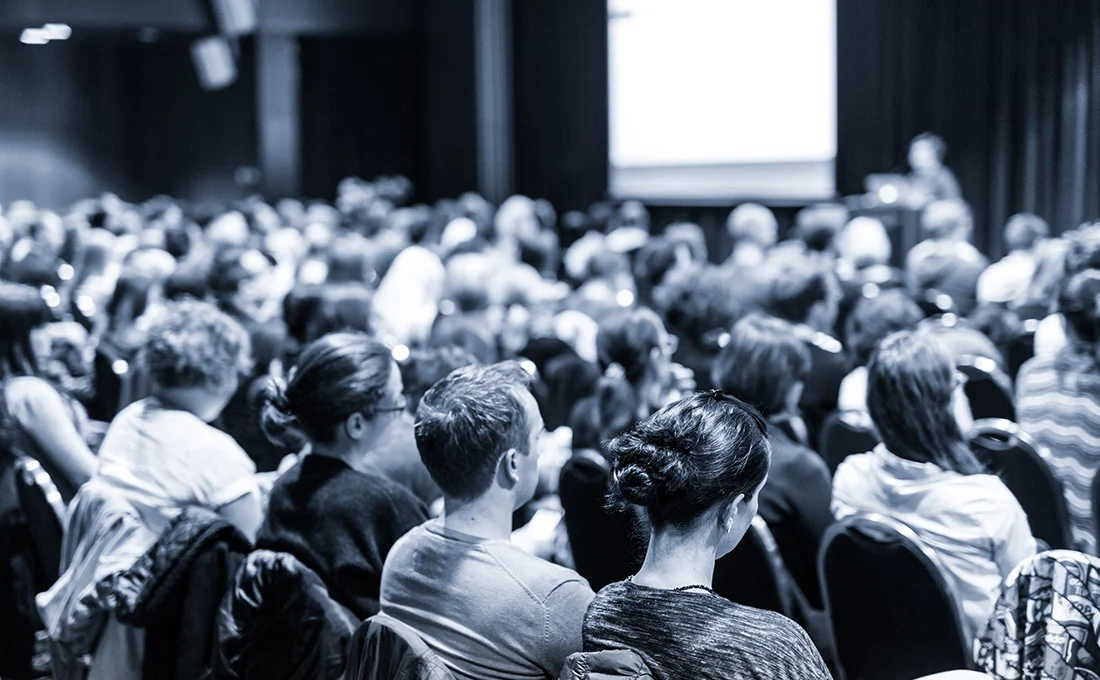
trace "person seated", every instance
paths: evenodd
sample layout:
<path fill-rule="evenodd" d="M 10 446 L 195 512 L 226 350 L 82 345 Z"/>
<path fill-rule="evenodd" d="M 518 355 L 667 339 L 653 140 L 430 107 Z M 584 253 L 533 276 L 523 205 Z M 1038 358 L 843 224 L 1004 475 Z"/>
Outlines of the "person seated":
<path fill-rule="evenodd" d="M 835 252 L 836 238 L 847 222 L 849 217 L 848 209 L 844 205 L 836 203 L 817 203 L 800 210 L 795 217 L 795 223 L 792 236 L 803 244 L 805 251 L 831 254 Z"/>
<path fill-rule="evenodd" d="M 921 227 L 926 238 L 911 249 L 907 255 L 905 267 L 907 286 L 914 297 L 920 301 L 930 294 L 948 296 L 955 311 L 966 316 L 976 303 L 976 289 L 978 278 L 988 265 L 986 257 L 969 242 L 973 224 L 970 207 L 960 200 L 938 200 L 928 205 L 922 212 Z"/>
<path fill-rule="evenodd" d="M 837 262 L 836 270 L 842 293 L 838 311 L 838 329 L 843 330 L 848 316 L 858 300 L 866 294 L 870 295 L 880 290 L 905 286 L 902 272 L 891 266 L 892 246 L 889 236 L 881 221 L 872 217 L 856 217 L 846 224 L 836 238 Z"/>
<path fill-rule="evenodd" d="M 412 350 L 408 358 L 399 364 L 407 407 L 407 412 L 414 416 L 421 400 L 426 392 L 436 383 L 458 368 L 479 363 L 473 355 L 460 347 L 454 346 L 444 346 L 435 348 Z"/>
<path fill-rule="evenodd" d="M 810 607 L 820 611 L 823 606 L 817 575 L 817 553 L 824 534 L 833 521 L 830 508 L 831 482 L 829 470 L 821 456 L 787 436 L 779 422 L 797 416 L 798 403 L 811 363 L 809 349 L 798 340 L 789 322 L 754 313 L 733 326 L 728 344 L 723 348 L 714 366 L 714 384 L 723 391 L 734 395 L 757 409 L 769 422 L 768 437 L 772 454 L 769 482 L 760 493 L 759 511 L 774 536 L 783 560 Z"/>
<path fill-rule="evenodd" d="M 1096 306 L 1100 293 L 1100 270 L 1091 269 L 1077 274 L 1068 281 L 1059 297 L 1058 305 L 1068 330 L 1068 343 L 1058 352 L 1038 356 L 1025 363 L 1020 370 L 1016 383 L 1017 415 L 1020 427 L 1035 439 L 1053 474 L 1063 484 L 1072 535 L 1076 549 L 1094 555 L 1098 552 L 1091 496 L 1091 484 L 1100 465 L 1096 455 L 1096 442 L 1100 437 L 1100 365 L 1097 358 L 1100 350 L 1100 311 Z"/>
<path fill-rule="evenodd" d="M 199 506 L 217 512 L 240 529 L 251 541 L 263 517 L 255 476 L 255 464 L 230 436 L 207 424 L 215 420 L 237 390 L 239 376 L 251 372 L 249 335 L 236 321 L 206 302 L 185 301 L 168 304 L 162 317 L 151 325 L 141 353 L 142 369 L 153 379 L 152 395 L 123 409 L 110 424 L 99 451 L 100 462 L 96 478 L 116 489 L 136 508 L 146 526 L 158 536 L 179 513 L 189 506 Z"/>
<path fill-rule="evenodd" d="M 427 506 L 408 489 L 384 476 L 373 461 L 386 447 L 390 422 L 401 417 L 405 408 L 400 372 L 387 346 L 357 332 L 329 334 L 306 347 L 284 390 L 273 381 L 263 413 L 266 432 L 293 432 L 309 443 L 309 453 L 276 481 L 271 492 L 267 514 L 256 538 L 257 548 L 290 553 L 318 574 L 328 587 L 333 597 L 362 619 L 377 613 L 383 563 L 398 538 L 427 519 Z"/>
<path fill-rule="evenodd" d="M 852 351 L 855 366 L 841 383 L 838 398 L 838 410 L 854 425 L 870 427 L 870 416 L 867 407 L 867 364 L 873 351 L 881 340 L 894 332 L 915 329 L 923 317 L 921 310 L 904 291 L 895 289 L 879 292 L 873 296 L 860 298 L 847 320 L 845 331 L 846 346 Z"/>
<path fill-rule="evenodd" d="M 539 478 L 539 441 L 544 428 L 535 400 L 528 390 L 530 377 L 517 363 L 462 367 L 433 386 L 424 396 L 417 413 L 416 436 L 422 459 L 443 492 L 444 515 L 410 531 L 392 548 L 382 571 L 381 612 L 415 629 L 456 677 L 476 679 L 557 678 L 567 656 L 581 649 L 581 622 L 593 594 L 586 581 L 573 571 L 536 558 L 510 543 L 513 513 L 533 497 Z"/>
<path fill-rule="evenodd" d="M 999 261 L 988 266 L 977 280 L 976 297 L 979 304 L 1001 304 L 1015 306 L 1015 302 L 1026 296 L 1038 264 L 1035 250 L 1037 245 L 1049 235 L 1049 227 L 1043 219 L 1033 213 L 1018 213 L 1009 218 L 1004 228 L 1004 242 L 1010 253 Z"/>
<path fill-rule="evenodd" d="M 38 289 L 0 281 L 0 467 L 9 468 L 15 454 L 25 455 L 38 461 L 48 473 L 66 502 L 72 499 L 81 485 L 91 478 L 97 468 L 97 459 L 87 445 L 83 429 L 87 416 L 80 404 L 54 387 L 44 378 L 46 366 L 42 366 L 32 346 L 32 334 L 50 322 L 54 315 Z"/>
<path fill-rule="evenodd" d="M 826 416 L 836 409 L 840 383 L 849 371 L 850 359 L 840 342 L 833 336 L 840 296 L 839 287 L 828 261 L 817 257 L 802 256 L 775 265 L 769 273 L 768 311 L 780 318 L 794 324 L 796 337 L 804 342 L 810 351 L 811 365 L 799 403 L 802 416 L 807 432 L 796 434 L 803 444 L 813 448 L 817 446 L 821 426 Z"/>
<path fill-rule="evenodd" d="M 735 208 L 727 218 L 726 228 L 733 245 L 732 251 L 726 262 L 727 266 L 736 268 L 758 266 L 766 260 L 768 251 L 778 241 L 778 226 L 775 216 L 769 208 L 756 203 L 743 203 Z"/>
<path fill-rule="evenodd" d="M 683 669 L 691 669 L 690 676 L 698 680 L 737 678 L 826 680 L 830 675 L 808 635 L 797 624 L 779 614 L 736 604 L 721 597 L 711 589 L 715 561 L 734 549 L 749 529 L 769 473 L 770 455 L 767 424 L 759 412 L 737 399 L 718 390 L 684 397 L 653 414 L 611 442 L 611 501 L 643 508 L 651 527 L 648 547 L 642 568 L 633 577 L 607 586 L 596 595 L 584 620 L 584 652 L 631 649 L 640 655 L 656 678 L 684 678 Z"/>
<path fill-rule="evenodd" d="M 907 198 L 907 202 L 914 207 L 923 207 L 932 201 L 957 199 L 961 197 L 961 190 L 953 172 L 943 164 L 947 149 L 943 139 L 929 132 L 925 132 L 918 135 L 911 140 L 908 153 L 908 160 L 911 170 L 908 176 L 912 192 Z"/>
<path fill-rule="evenodd" d="M 1021 560 L 1036 553 L 1036 543 L 1020 503 L 996 475 L 986 474 L 963 438 L 972 423 L 961 377 L 947 353 L 927 334 L 917 331 L 899 331 L 882 340 L 868 364 L 867 404 L 882 442 L 871 452 L 846 457 L 834 473 L 832 509 L 839 520 L 859 512 L 886 515 L 910 527 L 920 540 L 940 557 L 948 583 L 957 598 L 968 639 L 972 639 L 990 617 L 1003 580 Z"/>

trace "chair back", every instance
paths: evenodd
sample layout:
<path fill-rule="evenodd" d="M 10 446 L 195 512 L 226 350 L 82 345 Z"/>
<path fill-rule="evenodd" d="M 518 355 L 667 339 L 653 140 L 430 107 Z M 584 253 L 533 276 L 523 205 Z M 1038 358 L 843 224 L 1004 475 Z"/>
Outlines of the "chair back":
<path fill-rule="evenodd" d="M 345 680 L 454 680 L 455 677 L 445 665 L 412 628 L 384 614 L 377 614 L 363 622 L 355 633 L 349 646 Z"/>
<path fill-rule="evenodd" d="M 42 591 L 48 588 L 58 579 L 61 559 L 61 550 L 66 509 L 60 493 L 49 475 L 37 460 L 24 456 L 18 456 L 15 463 L 16 487 L 20 507 L 27 523 L 34 555 L 42 581 L 37 584 Z"/>
<path fill-rule="evenodd" d="M 794 614 L 793 582 L 782 560 L 776 542 L 765 521 L 758 514 L 753 520 L 748 531 L 735 549 L 716 562 L 712 584 L 715 591 L 724 597 L 739 604 L 776 612 L 790 617 Z"/>
<path fill-rule="evenodd" d="M 1013 422 L 997 419 L 977 420 L 970 435 L 970 447 L 980 462 L 991 472 L 999 476 L 1016 498 L 1027 515 L 1033 535 L 1054 549 L 1067 549 L 1073 546 L 1063 487 L 1040 454 L 1036 443 Z"/>
<path fill-rule="evenodd" d="M 964 356 L 957 359 L 955 367 L 967 377 L 965 389 L 973 417 L 977 419 L 997 418 L 1012 421 L 1016 421 L 1016 414 L 1012 383 L 1006 374 L 998 368 L 995 362 L 987 357 Z"/>
<path fill-rule="evenodd" d="M 879 442 L 878 436 L 871 428 L 858 426 L 846 421 L 841 412 L 835 412 L 827 416 L 822 426 L 820 452 L 827 464 L 831 473 L 835 473 L 838 466 L 847 456 L 859 453 L 864 453 L 874 448 Z"/>
<path fill-rule="evenodd" d="M 825 535 L 819 555 L 819 568 L 822 592 L 834 636 L 837 658 L 845 680 L 904 680 L 941 671 L 971 667 L 970 650 L 956 600 L 935 554 L 923 544 L 909 527 L 885 516 L 870 514 L 857 514 L 838 521 Z"/>
<path fill-rule="evenodd" d="M 1007 373 L 1010 378 L 1015 380 L 1023 364 L 1034 357 L 1034 348 L 1035 334 L 1033 329 L 1029 330 L 1029 326 L 1034 327 L 1038 324 L 1030 320 L 1025 322 L 1025 330 L 1007 343 L 1005 349 Z"/>

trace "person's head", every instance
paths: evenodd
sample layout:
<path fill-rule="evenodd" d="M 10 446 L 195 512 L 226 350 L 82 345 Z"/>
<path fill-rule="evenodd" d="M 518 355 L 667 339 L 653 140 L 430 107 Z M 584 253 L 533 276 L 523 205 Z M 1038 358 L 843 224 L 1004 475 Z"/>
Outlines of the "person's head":
<path fill-rule="evenodd" d="M 965 431 L 972 425 L 964 389 L 965 381 L 944 349 L 929 333 L 907 330 L 889 335 L 879 343 L 868 365 L 868 382 L 867 403 L 872 420 L 884 444 L 893 454 L 909 460 L 934 464 L 944 469 L 965 474 L 979 473 L 983 470 L 964 440 Z"/>
<path fill-rule="evenodd" d="M 701 226 L 691 222 L 677 222 L 666 227 L 662 235 L 672 243 L 688 247 L 692 261 L 703 264 L 708 263 L 708 249 L 706 236 Z"/>
<path fill-rule="evenodd" d="M 1069 278 L 1058 297 L 1058 310 L 1065 319 L 1070 341 L 1068 350 L 1080 357 L 1090 359 L 1089 364 L 1094 365 L 1100 363 L 1100 270 L 1089 269 L 1078 273 Z"/>
<path fill-rule="evenodd" d="M 780 318 L 796 324 L 804 324 L 819 331 L 832 332 L 835 325 L 841 295 L 835 274 L 827 262 L 818 257 L 808 256 L 793 258 L 787 261 L 776 263 L 770 277 L 768 306 L 771 313 Z"/>
<path fill-rule="evenodd" d="M 440 316 L 433 327 L 427 343 L 428 347 L 459 347 L 471 354 L 482 364 L 490 364 L 496 361 L 499 353 L 496 338 L 491 330 L 487 328 L 485 320 L 477 317 L 459 314 Z"/>
<path fill-rule="evenodd" d="M 153 281 L 148 277 L 128 271 L 119 277 L 113 292 L 106 305 L 105 311 L 110 328 L 115 330 L 128 329 L 140 317 L 144 314 L 150 301 L 150 297 Z"/>
<path fill-rule="evenodd" d="M 251 372 L 251 352 L 249 335 L 236 321 L 209 303 L 194 301 L 182 301 L 168 304 L 163 315 L 150 326 L 141 354 L 141 361 L 154 384 L 154 394 L 171 404 L 189 411 L 207 423 L 217 418 L 237 389 L 240 377 Z"/>
<path fill-rule="evenodd" d="M 646 379 L 659 376 L 668 367 L 672 353 L 670 337 L 659 317 L 651 310 L 644 308 L 636 308 L 610 314 L 599 326 L 597 337 L 597 353 L 601 367 L 606 371 L 616 364 L 620 368 L 623 376 L 630 383 L 636 385 Z"/>
<path fill-rule="evenodd" d="M 415 414 L 423 395 L 434 385 L 455 370 L 461 367 L 478 364 L 476 357 L 466 350 L 457 346 L 441 346 L 443 347 L 413 350 L 405 361 L 400 363 L 400 369 L 409 412 Z"/>
<path fill-rule="evenodd" d="M 706 266 L 701 268 L 694 267 L 672 273 L 655 293 L 656 305 L 661 312 L 669 329 L 681 337 L 690 337 L 701 343 L 712 331 L 726 332 L 752 305 L 743 294 L 745 289 L 743 279 L 738 273 L 724 267 Z"/>
<path fill-rule="evenodd" d="M 401 374 L 389 348 L 380 342 L 362 333 L 334 333 L 325 336 L 307 346 L 300 354 L 284 389 L 272 382 L 263 413 L 264 430 L 271 438 L 280 439 L 294 432 L 309 441 L 316 450 L 339 455 L 368 451 L 393 417 L 405 411 Z"/>
<path fill-rule="evenodd" d="M 1036 268 L 1024 294 L 1018 303 L 1022 305 L 1034 305 L 1048 311 L 1055 303 L 1060 289 L 1064 282 L 1066 274 L 1066 258 L 1069 247 L 1067 240 L 1063 238 L 1050 238 L 1042 241 L 1035 246 L 1034 252 Z"/>
<path fill-rule="evenodd" d="M 1067 252 L 1065 256 L 1065 269 L 1067 275 L 1072 275 L 1087 269 L 1100 268 L 1100 223 L 1090 223 L 1080 227 L 1069 234 Z"/>
<path fill-rule="evenodd" d="M 946 146 L 943 140 L 938 136 L 928 132 L 923 132 L 912 139 L 909 146 L 908 157 L 910 168 L 919 173 L 927 173 L 937 170 L 942 167 L 946 151 Z"/>
<path fill-rule="evenodd" d="M 1005 244 L 1009 251 L 1031 250 L 1040 240 L 1047 238 L 1050 228 L 1044 219 L 1032 213 L 1023 212 L 1015 214 L 1007 221 L 1004 230 Z"/>
<path fill-rule="evenodd" d="M 704 532 L 714 547 L 716 559 L 730 552 L 743 537 L 757 511 L 759 495 L 768 475 L 771 453 L 765 420 L 752 407 L 718 390 L 685 397 L 665 407 L 613 440 L 608 447 L 612 463 L 609 499 L 614 503 L 627 503 L 644 508 L 654 533 L 674 531 L 688 533 Z"/>
<path fill-rule="evenodd" d="M 756 408 L 767 418 L 786 413 L 794 413 L 801 395 L 803 384 L 810 370 L 810 356 L 808 348 L 796 335 L 794 329 L 788 322 L 760 314 L 751 314 L 733 325 L 728 343 L 721 350 L 712 367 L 712 381 L 715 386 L 737 397 Z"/>
<path fill-rule="evenodd" d="M 0 380 L 13 376 L 36 375 L 38 371 L 38 365 L 31 341 L 31 332 L 53 320 L 53 313 L 38 289 L 0 280 Z"/>
<path fill-rule="evenodd" d="M 735 208 L 729 215 L 727 219 L 727 231 L 736 247 L 745 244 L 751 244 L 763 249 L 774 245 L 778 239 L 778 228 L 777 221 L 771 210 L 761 204 L 753 203 L 743 203 Z"/>
<path fill-rule="evenodd" d="M 257 249 L 230 247 L 219 250 L 215 256 L 208 283 L 211 290 L 223 307 L 248 314 L 259 313 L 269 302 L 272 288 L 271 283 L 274 262 L 268 255 Z"/>
<path fill-rule="evenodd" d="M 537 487 L 539 440 L 544 428 L 538 405 L 529 390 L 530 376 L 518 363 L 508 362 L 482 366 L 469 366 L 458 369 L 439 381 L 425 393 L 417 410 L 415 436 L 422 461 L 447 501 L 460 503 L 488 497 L 500 503 L 502 512 L 510 513 L 531 499 Z"/>
<path fill-rule="evenodd" d="M 875 348 L 881 340 L 894 332 L 915 329 L 925 316 L 918 305 L 904 291 L 897 289 L 881 291 L 873 297 L 861 296 L 855 304 L 845 324 L 845 344 L 852 352 L 859 366 L 866 364 Z"/>
<path fill-rule="evenodd" d="M 836 238 L 838 234 L 848 220 L 849 212 L 844 205 L 833 203 L 821 203 L 806 207 L 796 215 L 795 226 L 795 234 L 799 240 L 803 242 L 807 250 L 811 252 L 831 252 L 834 248 Z"/>
<path fill-rule="evenodd" d="M 846 224 L 838 236 L 836 244 L 839 257 L 848 262 L 857 270 L 874 265 L 885 265 L 889 263 L 892 252 L 892 244 L 884 226 L 878 218 L 862 216 L 853 219 Z"/>
<path fill-rule="evenodd" d="M 924 208 L 921 218 L 921 227 L 926 238 L 937 240 L 964 241 L 969 238 L 972 228 L 972 215 L 969 207 L 965 202 L 955 199 L 945 199 L 934 201 Z"/>

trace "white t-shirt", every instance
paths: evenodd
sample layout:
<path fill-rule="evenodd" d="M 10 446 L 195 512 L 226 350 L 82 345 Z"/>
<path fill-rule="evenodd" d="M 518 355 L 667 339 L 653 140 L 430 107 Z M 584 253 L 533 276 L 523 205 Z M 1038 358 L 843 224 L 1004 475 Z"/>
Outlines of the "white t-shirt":
<path fill-rule="evenodd" d="M 112 421 L 100 449 L 97 477 L 116 488 L 126 496 L 152 531 L 158 534 L 186 507 L 195 506 L 216 510 L 251 493 L 258 493 L 254 463 L 232 437 L 185 411 L 167 408 L 151 397 L 128 406 Z"/>

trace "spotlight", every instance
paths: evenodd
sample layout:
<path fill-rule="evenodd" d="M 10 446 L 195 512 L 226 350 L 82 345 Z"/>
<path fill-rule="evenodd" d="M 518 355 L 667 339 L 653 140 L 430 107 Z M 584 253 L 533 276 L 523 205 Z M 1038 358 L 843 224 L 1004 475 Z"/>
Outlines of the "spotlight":
<path fill-rule="evenodd" d="M 71 36 L 72 32 L 71 27 L 66 24 L 60 23 L 47 23 L 41 29 L 49 40 L 66 40 Z"/>
<path fill-rule="evenodd" d="M 888 184 L 883 186 L 879 189 L 878 194 L 880 201 L 885 204 L 892 204 L 898 201 L 899 195 L 897 187 Z"/>
<path fill-rule="evenodd" d="M 127 361 L 120 359 L 113 361 L 111 366 L 113 372 L 117 375 L 125 375 L 128 371 L 129 367 Z"/>

